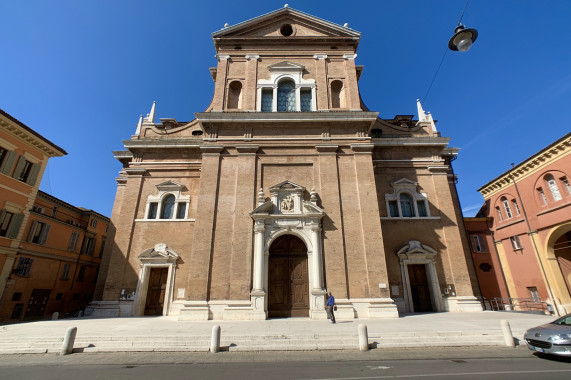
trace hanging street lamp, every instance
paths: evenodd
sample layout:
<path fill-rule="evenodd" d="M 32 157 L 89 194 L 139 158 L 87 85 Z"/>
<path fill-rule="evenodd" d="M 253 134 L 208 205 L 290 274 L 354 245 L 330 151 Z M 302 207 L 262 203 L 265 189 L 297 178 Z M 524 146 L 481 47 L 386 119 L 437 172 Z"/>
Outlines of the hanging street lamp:
<path fill-rule="evenodd" d="M 476 29 L 467 28 L 463 25 L 460 22 L 455 29 L 454 34 L 449 41 L 448 46 L 450 50 L 457 51 L 465 52 L 469 50 L 478 37 L 478 33 Z"/>

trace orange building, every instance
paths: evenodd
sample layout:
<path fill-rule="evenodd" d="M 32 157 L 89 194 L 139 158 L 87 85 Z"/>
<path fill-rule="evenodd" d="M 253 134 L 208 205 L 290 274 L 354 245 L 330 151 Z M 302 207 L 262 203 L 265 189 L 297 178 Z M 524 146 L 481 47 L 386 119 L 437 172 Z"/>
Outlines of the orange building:
<path fill-rule="evenodd" d="M 12 321 L 42 319 L 57 311 L 61 313 L 74 312 L 85 307 L 91 299 L 94 291 L 109 223 L 109 219 L 93 211 L 78 208 L 38 190 L 41 179 L 49 158 L 67 155 L 64 150 L 43 137 L 4 111 L 0 111 L 0 321 Z"/>
<path fill-rule="evenodd" d="M 554 307 L 556 314 L 571 313 L 571 132 L 486 184 L 479 189 L 485 200 L 485 204 L 477 216 L 490 218 L 490 231 L 493 235 L 495 248 L 491 253 L 497 255 L 498 263 L 496 270 L 501 269 L 507 286 L 507 293 L 513 298 L 529 298 L 533 300 L 546 302 Z M 479 278 L 481 278 L 481 270 L 476 263 Z"/>

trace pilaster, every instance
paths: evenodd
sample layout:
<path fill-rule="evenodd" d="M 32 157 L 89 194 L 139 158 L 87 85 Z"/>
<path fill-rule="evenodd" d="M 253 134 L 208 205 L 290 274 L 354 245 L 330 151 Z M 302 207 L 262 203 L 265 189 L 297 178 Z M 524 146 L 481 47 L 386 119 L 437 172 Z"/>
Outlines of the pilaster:
<path fill-rule="evenodd" d="M 329 109 L 328 98 L 327 70 L 327 54 L 315 54 L 314 56 L 316 67 L 315 65 L 316 72 L 315 76 L 316 80 L 317 106 L 317 110 L 325 110 Z"/>
<path fill-rule="evenodd" d="M 356 70 L 355 65 L 355 60 L 358 54 L 344 54 L 343 57 L 345 60 L 345 68 L 347 84 L 346 95 L 347 108 L 353 111 L 361 111 L 360 101 L 359 96 L 357 78 Z"/>
<path fill-rule="evenodd" d="M 351 147 L 354 153 L 354 161 L 357 184 L 357 194 L 361 219 L 361 227 L 366 267 L 368 290 L 370 298 L 391 298 L 388 287 L 380 288 L 379 283 L 388 284 L 388 279 L 384 247 L 381 230 L 380 217 L 372 157 L 373 144 L 353 144 Z"/>
<path fill-rule="evenodd" d="M 226 85 L 230 56 L 225 54 L 217 54 L 216 57 L 218 60 L 218 64 L 216 76 L 216 80 L 212 106 L 212 111 L 222 111 L 224 108 L 224 101 L 225 97 Z"/>
<path fill-rule="evenodd" d="M 346 275 L 347 268 L 346 257 L 344 249 L 344 237 L 343 222 L 341 208 L 341 201 L 339 189 L 339 180 L 337 158 L 337 153 L 338 145 L 317 145 L 319 168 L 319 182 L 321 186 L 319 193 L 324 206 L 324 210 L 328 217 L 323 219 L 323 239 L 324 267 L 326 271 L 326 288 L 334 293 L 337 298 L 348 298 L 348 293 Z"/>
<path fill-rule="evenodd" d="M 218 195 L 218 180 L 220 173 L 220 153 L 224 147 L 218 146 L 205 146 L 201 148 L 202 150 L 202 160 L 200 184 L 196 201 L 197 208 L 196 215 L 196 223 L 191 254 L 189 260 L 189 264 L 190 272 L 187 287 L 188 293 L 187 300 L 207 302 L 209 294 L 209 284 L 211 273 L 210 269 L 215 226 Z"/>
<path fill-rule="evenodd" d="M 257 81 L 257 76 L 259 55 L 255 54 L 247 54 L 245 57 L 247 61 L 246 66 L 246 74 L 245 87 L 243 93 L 242 109 L 247 110 L 256 110 Z"/>
<path fill-rule="evenodd" d="M 133 236 L 134 222 L 139 206 L 142 186 L 146 169 L 142 168 L 125 168 L 126 177 L 125 184 L 119 183 L 116 198 L 120 198 L 120 212 L 113 210 L 111 223 L 115 226 L 116 232 L 114 244 L 109 244 L 105 254 L 110 254 L 108 267 L 107 278 L 103 292 L 102 301 L 117 302 L 117 311 L 120 293 L 124 280 L 123 276 L 125 266 L 129 260 L 131 243 L 134 238 Z"/>

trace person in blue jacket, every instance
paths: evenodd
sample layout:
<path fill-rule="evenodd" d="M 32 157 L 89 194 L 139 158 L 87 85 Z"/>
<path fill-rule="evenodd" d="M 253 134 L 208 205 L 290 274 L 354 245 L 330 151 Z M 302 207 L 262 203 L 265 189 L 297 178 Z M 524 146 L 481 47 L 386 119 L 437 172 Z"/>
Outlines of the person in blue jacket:
<path fill-rule="evenodd" d="M 326 311 L 329 319 L 331 319 L 331 323 L 336 323 L 334 313 L 335 299 L 330 291 L 327 293 L 328 299 L 326 303 Z"/>

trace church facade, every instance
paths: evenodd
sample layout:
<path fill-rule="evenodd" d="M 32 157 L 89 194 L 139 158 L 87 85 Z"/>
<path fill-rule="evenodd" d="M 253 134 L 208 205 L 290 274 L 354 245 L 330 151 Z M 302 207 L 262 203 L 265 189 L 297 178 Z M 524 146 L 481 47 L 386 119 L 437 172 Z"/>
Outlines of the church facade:
<path fill-rule="evenodd" d="M 111 219 L 116 231 L 112 244 L 107 245 L 106 281 L 96 296 L 94 316 L 173 315 L 182 320 L 230 319 L 259 319 L 289 317 L 325 319 L 324 300 L 327 290 L 335 294 L 339 319 L 399 317 L 399 313 L 481 310 L 476 284 L 450 163 L 458 153 L 436 130 L 432 116 L 418 104 L 419 120 L 407 115 L 385 120 L 363 105 L 357 84 L 363 68 L 355 63 L 359 32 L 286 7 L 213 33 L 218 67 L 209 69 L 215 84 L 212 103 L 188 123 L 164 117 L 155 122 L 155 103 L 146 118 L 141 117 L 134 136 L 124 142 L 125 150 L 113 153 L 124 166 L 117 179 L 117 192 Z"/>

